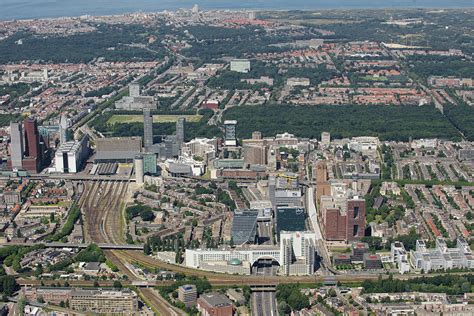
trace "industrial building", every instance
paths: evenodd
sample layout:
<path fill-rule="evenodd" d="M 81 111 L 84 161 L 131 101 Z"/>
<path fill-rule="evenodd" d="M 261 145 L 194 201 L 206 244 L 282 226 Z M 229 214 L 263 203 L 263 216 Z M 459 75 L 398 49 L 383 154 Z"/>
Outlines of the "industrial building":
<path fill-rule="evenodd" d="M 55 171 L 59 173 L 77 173 L 81 168 L 83 163 L 89 155 L 89 140 L 87 136 L 85 136 L 79 141 L 71 141 L 62 143 L 58 149 L 55 154 Z"/>

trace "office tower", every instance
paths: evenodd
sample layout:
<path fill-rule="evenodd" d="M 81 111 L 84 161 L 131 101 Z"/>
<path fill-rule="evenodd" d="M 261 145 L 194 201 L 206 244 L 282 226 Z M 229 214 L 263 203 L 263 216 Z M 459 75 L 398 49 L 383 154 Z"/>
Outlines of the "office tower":
<path fill-rule="evenodd" d="M 139 155 L 138 154 L 135 158 L 134 162 L 135 164 L 135 175 L 136 183 L 139 184 L 143 184 L 144 182 L 144 161 L 143 156 Z"/>
<path fill-rule="evenodd" d="M 177 142 L 180 147 L 184 142 L 185 138 L 185 118 L 179 118 L 177 122 L 176 123 L 176 132 Z"/>
<path fill-rule="evenodd" d="M 224 120 L 225 132 L 225 145 L 228 146 L 236 146 L 237 144 L 236 133 L 236 129 L 237 121 L 235 120 L 226 120 L 225 122 Z"/>
<path fill-rule="evenodd" d="M 24 121 L 24 127 L 26 143 L 25 150 L 25 156 L 32 158 L 41 158 L 39 136 L 39 134 L 36 119 L 28 119 Z"/>
<path fill-rule="evenodd" d="M 143 109 L 144 121 L 144 146 L 146 151 L 149 151 L 153 144 L 153 118 L 151 114 L 151 110 L 146 108 Z"/>
<path fill-rule="evenodd" d="M 68 125 L 66 116 L 63 113 L 60 118 L 59 128 L 60 144 L 63 144 L 68 141 L 67 136 L 67 131 Z"/>
<path fill-rule="evenodd" d="M 22 161 L 24 153 L 24 147 L 22 127 L 22 123 L 15 123 L 11 122 L 10 125 L 11 144 L 10 145 L 11 165 L 12 169 L 22 169 Z"/>
<path fill-rule="evenodd" d="M 316 256 L 316 248 L 315 241 L 312 239 L 306 239 L 305 242 L 305 249 L 304 247 L 305 255 L 306 273 L 309 274 L 313 274 L 315 270 Z"/>
<path fill-rule="evenodd" d="M 40 142 L 40 136 L 36 120 L 32 119 L 28 119 L 23 122 L 24 136 L 24 149 L 23 154 L 22 165 L 22 169 L 35 173 L 40 171 L 40 168 L 43 162 L 43 148 Z"/>
<path fill-rule="evenodd" d="M 157 173 L 157 157 L 155 153 L 144 153 L 142 154 L 143 158 L 144 168 L 144 173 L 147 174 L 151 174 L 153 175 Z"/>
<path fill-rule="evenodd" d="M 178 288 L 178 300 L 182 302 L 187 308 L 195 306 L 197 298 L 197 290 L 195 285 L 183 285 Z"/>

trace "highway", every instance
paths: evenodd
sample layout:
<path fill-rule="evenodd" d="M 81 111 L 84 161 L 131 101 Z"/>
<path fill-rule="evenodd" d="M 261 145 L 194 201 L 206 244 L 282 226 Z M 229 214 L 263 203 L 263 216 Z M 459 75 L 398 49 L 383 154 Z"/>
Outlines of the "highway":
<path fill-rule="evenodd" d="M 277 308 L 277 304 L 276 300 L 275 289 L 271 290 L 262 289 L 262 290 L 257 289 L 253 289 L 252 296 L 252 316 L 274 316 L 278 315 Z M 260 277 L 271 277 L 275 275 L 277 267 L 273 267 L 272 260 L 260 260 L 256 267 L 255 267 L 253 271 L 253 275 Z"/>

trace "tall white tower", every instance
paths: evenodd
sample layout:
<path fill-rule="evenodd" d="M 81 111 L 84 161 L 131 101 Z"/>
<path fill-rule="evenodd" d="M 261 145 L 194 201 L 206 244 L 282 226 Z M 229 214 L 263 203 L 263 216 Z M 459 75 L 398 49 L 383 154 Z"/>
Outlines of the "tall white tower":
<path fill-rule="evenodd" d="M 66 116 L 63 113 L 60 118 L 59 126 L 59 130 L 60 144 L 67 142 L 67 134 L 68 124 Z"/>

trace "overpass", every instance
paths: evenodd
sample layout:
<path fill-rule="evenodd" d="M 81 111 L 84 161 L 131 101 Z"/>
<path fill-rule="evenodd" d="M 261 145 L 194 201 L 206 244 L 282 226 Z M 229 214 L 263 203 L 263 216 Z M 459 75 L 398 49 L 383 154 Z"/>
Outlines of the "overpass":
<path fill-rule="evenodd" d="M 70 243 L 61 243 L 57 242 L 47 243 L 39 243 L 17 242 L 9 242 L 5 243 L 0 243 L 0 247 L 7 246 L 31 246 L 41 244 L 48 248 L 73 248 L 82 249 L 86 248 L 91 244 L 87 243 L 76 243 L 78 244 Z M 96 245 L 101 249 L 108 250 L 143 250 L 143 245 L 134 245 L 124 244 L 120 245 L 109 243 L 100 243 Z"/>
<path fill-rule="evenodd" d="M 252 292 L 275 292 L 276 290 L 276 284 L 251 284 L 249 285 Z"/>

